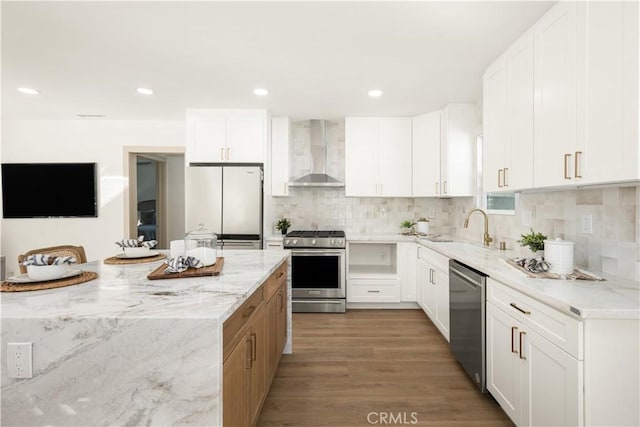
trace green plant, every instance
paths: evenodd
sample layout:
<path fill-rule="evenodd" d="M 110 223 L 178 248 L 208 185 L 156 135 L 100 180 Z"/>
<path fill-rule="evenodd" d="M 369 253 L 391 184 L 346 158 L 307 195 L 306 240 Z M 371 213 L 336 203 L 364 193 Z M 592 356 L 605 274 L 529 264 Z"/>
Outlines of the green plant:
<path fill-rule="evenodd" d="M 405 228 L 409 229 L 413 228 L 416 224 L 416 223 L 409 220 L 406 220 L 401 223 L 401 228 Z"/>
<path fill-rule="evenodd" d="M 280 231 L 284 231 L 288 229 L 291 225 L 291 223 L 289 219 L 285 218 L 282 218 L 278 220 L 275 225 L 276 229 Z"/>
<path fill-rule="evenodd" d="M 531 233 L 527 234 L 522 234 L 521 237 L 522 239 L 518 241 L 521 246 L 529 246 L 530 250 L 534 252 L 540 250 L 544 250 L 544 241 L 548 237 L 540 233 L 535 233 L 531 227 Z"/>

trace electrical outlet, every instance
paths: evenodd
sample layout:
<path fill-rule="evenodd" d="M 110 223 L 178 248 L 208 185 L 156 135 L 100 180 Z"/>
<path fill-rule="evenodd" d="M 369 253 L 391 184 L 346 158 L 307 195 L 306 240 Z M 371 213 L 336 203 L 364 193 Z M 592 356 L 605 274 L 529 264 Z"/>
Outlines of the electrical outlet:
<path fill-rule="evenodd" d="M 582 215 L 581 220 L 581 233 L 584 234 L 591 234 L 593 233 L 592 220 L 592 215 Z"/>
<path fill-rule="evenodd" d="M 7 372 L 9 378 L 32 378 L 32 342 L 24 342 L 20 343 L 7 343 Z"/>

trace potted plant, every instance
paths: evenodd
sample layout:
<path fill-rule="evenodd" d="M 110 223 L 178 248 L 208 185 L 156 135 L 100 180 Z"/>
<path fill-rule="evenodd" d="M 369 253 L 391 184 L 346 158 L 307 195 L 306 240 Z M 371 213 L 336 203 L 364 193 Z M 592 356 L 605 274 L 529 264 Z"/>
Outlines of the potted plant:
<path fill-rule="evenodd" d="M 401 223 L 402 234 L 410 234 L 415 233 L 415 231 L 413 227 L 417 224 L 416 223 L 409 220 L 406 220 Z"/>
<path fill-rule="evenodd" d="M 542 234 L 543 233 L 536 232 L 531 228 L 530 230 L 531 232 L 527 234 L 521 234 L 521 240 L 518 241 L 522 247 L 528 247 L 530 250 L 533 257 L 540 255 L 536 252 L 544 250 L 544 241 L 548 237 Z"/>
<path fill-rule="evenodd" d="M 283 217 L 276 222 L 275 226 L 277 230 L 281 231 L 281 235 L 286 235 L 289 227 L 291 226 L 290 219 L 286 218 Z"/>
<path fill-rule="evenodd" d="M 419 234 L 427 235 L 429 232 L 429 220 L 424 217 L 422 217 L 417 220 L 417 230 Z"/>

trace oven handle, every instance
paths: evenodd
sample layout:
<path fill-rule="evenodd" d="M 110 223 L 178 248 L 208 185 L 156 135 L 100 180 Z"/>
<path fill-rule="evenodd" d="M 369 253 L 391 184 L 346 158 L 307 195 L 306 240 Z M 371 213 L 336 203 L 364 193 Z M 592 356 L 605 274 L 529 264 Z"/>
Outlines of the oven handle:
<path fill-rule="evenodd" d="M 345 301 L 343 300 L 331 300 L 327 299 L 307 300 L 295 300 L 295 299 L 291 302 L 298 304 L 305 304 L 309 303 L 310 304 L 324 303 L 331 304 L 341 304 Z"/>
<path fill-rule="evenodd" d="M 301 249 L 303 250 L 292 250 L 291 253 L 292 256 L 329 256 L 344 255 L 346 250 L 342 249 L 329 250 L 321 249 L 311 249 L 307 250 Z"/>

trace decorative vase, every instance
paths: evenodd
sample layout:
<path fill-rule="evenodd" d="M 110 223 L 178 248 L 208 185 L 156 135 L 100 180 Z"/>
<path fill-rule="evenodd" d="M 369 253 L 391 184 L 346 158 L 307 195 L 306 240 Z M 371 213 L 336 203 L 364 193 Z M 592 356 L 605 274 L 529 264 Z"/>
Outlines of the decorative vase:
<path fill-rule="evenodd" d="M 281 233 L 282 235 L 286 235 L 288 230 L 289 229 L 284 228 L 286 229 L 281 229 Z"/>

